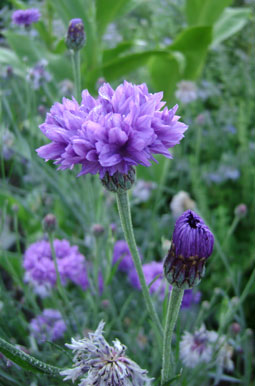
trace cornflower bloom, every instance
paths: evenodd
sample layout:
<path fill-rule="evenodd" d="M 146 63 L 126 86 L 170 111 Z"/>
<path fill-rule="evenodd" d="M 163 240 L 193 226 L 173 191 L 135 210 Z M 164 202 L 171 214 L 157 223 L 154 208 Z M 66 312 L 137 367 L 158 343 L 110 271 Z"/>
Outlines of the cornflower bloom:
<path fill-rule="evenodd" d="M 114 346 L 110 346 L 105 339 L 103 335 L 104 322 L 101 321 L 97 329 L 94 333 L 90 332 L 88 338 L 84 338 L 78 341 L 72 338 L 72 344 L 65 344 L 68 348 L 72 349 L 75 354 L 73 368 L 61 371 L 60 375 L 65 376 L 64 380 L 68 380 L 70 379 L 74 382 L 77 378 L 82 377 L 81 381 L 78 385 L 83 386 L 133 386 L 131 385 L 140 386 L 151 385 L 152 379 L 147 377 L 147 371 L 142 369 L 133 361 L 126 356 L 126 348 L 117 338 L 112 342 Z"/>
<path fill-rule="evenodd" d="M 46 309 L 39 315 L 38 315 L 30 321 L 30 326 L 31 334 L 39 343 L 43 343 L 47 340 L 52 342 L 59 339 L 63 337 L 66 330 L 66 326 L 64 321 L 59 311 L 52 309 Z"/>
<path fill-rule="evenodd" d="M 173 157 L 167 150 L 180 142 L 187 127 L 184 123 L 179 122 L 179 116 L 175 115 L 178 105 L 169 110 L 161 100 L 163 96 L 162 92 L 154 94 L 149 93 L 146 84 L 135 85 L 125 81 L 114 90 L 106 82 L 99 89 L 99 95 L 97 99 L 93 98 L 86 89 L 82 93 L 82 101 L 80 105 L 73 97 L 72 101 L 63 97 L 62 103 L 55 103 L 48 114 L 45 122 L 39 127 L 44 135 L 51 140 L 50 144 L 43 146 L 37 150 L 38 155 L 46 160 L 54 160 L 55 164 L 59 165 L 59 169 L 71 169 L 76 164 L 80 164 L 82 168 L 78 176 L 89 173 L 94 174 L 99 173 L 101 179 L 119 173 L 125 176 L 135 165 L 151 166 L 151 161 L 155 161 L 153 154 L 162 154 L 169 159 Z"/>
<path fill-rule="evenodd" d="M 41 16 L 40 12 L 39 10 L 35 8 L 30 8 L 32 9 L 21 10 L 17 10 L 13 12 L 12 16 L 12 20 L 15 24 L 19 25 L 23 25 L 26 27 L 30 26 L 33 23 L 38 22 Z"/>
<path fill-rule="evenodd" d="M 55 267 L 49 242 L 43 240 L 31 244 L 25 252 L 24 257 L 23 265 L 25 269 L 25 281 L 31 283 L 38 294 L 42 296 L 47 296 L 51 288 L 55 286 L 57 278 Z M 88 281 L 85 263 L 85 258 L 79 251 L 77 246 L 71 246 L 67 240 L 62 240 L 54 239 L 54 247 L 58 269 L 61 281 L 63 285 L 66 285 L 69 280 L 80 286 L 85 290 L 88 286 Z"/>

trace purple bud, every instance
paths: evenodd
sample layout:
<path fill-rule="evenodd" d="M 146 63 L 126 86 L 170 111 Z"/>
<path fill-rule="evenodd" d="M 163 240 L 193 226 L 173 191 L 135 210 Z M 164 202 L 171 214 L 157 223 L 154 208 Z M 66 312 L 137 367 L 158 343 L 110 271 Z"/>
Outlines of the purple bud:
<path fill-rule="evenodd" d="M 76 50 L 74 51 L 79 50 L 84 46 L 86 37 L 85 38 L 84 25 L 82 19 L 76 18 L 77 19 L 72 19 L 69 23 L 67 35 L 66 40 L 66 44 L 68 48 L 69 49 Z"/>
<path fill-rule="evenodd" d="M 94 224 L 92 227 L 92 231 L 95 237 L 101 236 L 104 233 L 105 229 L 103 225 L 99 224 Z"/>
<path fill-rule="evenodd" d="M 236 207 L 234 213 L 235 211 L 235 216 L 241 219 L 242 218 L 246 216 L 247 212 L 247 206 L 244 204 L 242 203 L 240 204 Z"/>
<path fill-rule="evenodd" d="M 204 273 L 205 269 L 204 265 L 206 260 L 211 254 L 213 250 L 214 240 L 214 236 L 204 222 L 195 212 L 188 210 L 182 214 L 176 222 L 173 235 L 172 244 L 164 263 L 164 269 L 165 275 L 169 283 L 177 286 L 180 288 L 190 288 L 199 283 Z"/>
<path fill-rule="evenodd" d="M 48 214 L 44 217 L 43 222 L 43 227 L 45 232 L 48 233 L 54 232 L 56 228 L 56 217 L 52 214 Z"/>

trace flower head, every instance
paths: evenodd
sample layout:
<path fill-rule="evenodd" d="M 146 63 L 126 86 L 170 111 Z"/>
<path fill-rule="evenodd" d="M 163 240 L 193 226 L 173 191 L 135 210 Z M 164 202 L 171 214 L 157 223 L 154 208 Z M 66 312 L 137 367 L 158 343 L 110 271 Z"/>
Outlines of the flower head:
<path fill-rule="evenodd" d="M 180 357 L 185 366 L 190 368 L 194 368 L 198 365 L 204 362 L 205 363 L 213 362 L 214 358 L 216 365 L 231 371 L 233 370 L 234 366 L 233 362 L 231 358 L 233 353 L 233 347 L 228 344 L 225 336 L 220 336 L 214 331 L 207 331 L 204 325 L 198 330 L 197 330 L 192 334 L 186 331 L 182 337 L 180 343 Z"/>
<path fill-rule="evenodd" d="M 24 255 L 24 260 L 23 265 L 26 271 L 25 280 L 33 285 L 37 293 L 41 294 L 42 296 L 46 296 L 51 288 L 55 286 L 56 282 L 56 272 L 49 242 L 43 240 L 35 243 L 29 246 Z M 87 273 L 85 265 L 85 258 L 79 251 L 77 246 L 71 246 L 67 240 L 62 240 L 54 239 L 54 246 L 59 273 L 63 285 L 66 285 L 69 280 L 80 286 L 84 289 L 88 288 L 88 282 Z"/>
<path fill-rule="evenodd" d="M 72 349 L 75 354 L 73 368 L 62 371 L 60 374 L 65 376 L 64 380 L 68 380 L 70 379 L 74 382 L 77 378 L 82 377 L 80 386 L 89 386 L 93 385 L 98 386 L 129 386 L 133 385 L 140 386 L 151 385 L 152 379 L 147 378 L 147 371 L 142 369 L 133 361 L 126 356 L 126 347 L 117 339 L 112 342 L 114 346 L 110 346 L 105 339 L 103 335 L 104 322 L 101 321 L 97 329 L 94 333 L 89 333 L 88 337 L 78 341 L 72 338 L 72 344 L 65 344 L 68 348 Z"/>
<path fill-rule="evenodd" d="M 62 338 L 66 330 L 66 326 L 64 321 L 59 311 L 52 309 L 45 309 L 42 313 L 34 318 L 30 322 L 30 326 L 31 334 L 39 343 L 43 343 L 47 340 L 52 342 L 58 339 Z"/>
<path fill-rule="evenodd" d="M 21 10 L 17 10 L 13 12 L 12 16 L 12 20 L 15 24 L 20 25 L 29 26 L 33 23 L 37 22 L 40 19 L 41 15 L 39 10 L 35 8 L 30 8 L 32 9 Z"/>
<path fill-rule="evenodd" d="M 175 225 L 171 247 L 167 257 L 165 258 L 164 267 L 165 275 L 170 284 L 174 284 L 182 288 L 189 288 L 197 285 L 204 273 L 204 265 L 205 261 L 212 253 L 214 242 L 214 236 L 201 218 L 195 212 L 188 210 L 180 216 Z"/>
<path fill-rule="evenodd" d="M 118 269 L 123 272 L 128 272 L 132 269 L 134 269 L 134 265 L 132 256 L 127 243 L 125 240 L 117 240 L 114 246 L 113 255 L 113 264 L 119 263 L 118 265 Z M 140 254 L 141 259 L 142 259 L 142 255 Z"/>
<path fill-rule="evenodd" d="M 187 104 L 197 99 L 198 95 L 197 88 L 195 83 L 191 81 L 183 80 L 177 84 L 177 90 L 175 94 L 176 98 L 182 102 L 183 104 Z"/>
<path fill-rule="evenodd" d="M 86 38 L 84 30 L 84 25 L 82 19 L 78 18 L 74 19 L 72 19 L 69 23 L 67 35 L 66 40 L 66 44 L 69 49 L 78 50 L 82 48 L 85 42 L 85 38 Z"/>
<path fill-rule="evenodd" d="M 161 154 L 172 159 L 168 149 L 178 144 L 183 137 L 183 133 L 187 130 L 187 126 L 179 121 L 179 116 L 175 115 L 178 105 L 169 110 L 165 107 L 161 110 L 166 103 L 161 101 L 163 94 L 159 93 L 153 94 L 149 93 L 146 84 L 135 85 L 125 81 L 114 90 L 106 83 L 99 88 L 99 96 L 95 100 L 85 89 L 82 93 L 82 101 L 80 105 L 74 98 L 70 100 L 63 98 L 63 102 L 54 104 L 47 116 L 45 123 L 40 126 L 42 133 L 53 142 L 38 149 L 38 155 L 46 160 L 54 160 L 60 169 L 72 168 L 76 164 L 80 164 L 82 168 L 78 176 L 89 173 L 93 174 L 100 173 L 101 180 L 105 175 L 112 176 L 117 172 L 126 176 L 135 165 L 151 166 L 151 161 L 155 161 L 153 154 Z"/>

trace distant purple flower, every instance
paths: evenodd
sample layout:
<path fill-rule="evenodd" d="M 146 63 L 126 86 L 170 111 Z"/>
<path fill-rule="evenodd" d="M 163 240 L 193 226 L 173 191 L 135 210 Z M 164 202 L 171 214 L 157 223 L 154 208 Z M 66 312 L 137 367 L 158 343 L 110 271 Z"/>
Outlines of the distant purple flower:
<path fill-rule="evenodd" d="M 59 169 L 71 169 L 76 164 L 80 164 L 82 168 L 78 176 L 89 173 L 94 174 L 99 173 L 102 179 L 107 172 L 111 176 L 117 172 L 127 175 L 131 167 L 136 165 L 151 166 L 151 161 L 155 161 L 153 154 L 162 154 L 168 158 L 173 158 L 168 150 L 180 142 L 187 127 L 184 123 L 179 122 L 179 116 L 175 115 L 178 105 L 168 111 L 167 107 L 161 110 L 166 103 L 161 101 L 163 96 L 162 92 L 154 94 L 149 93 L 146 84 L 134 85 L 125 81 L 123 84 L 119 85 L 115 91 L 106 83 L 99 88 L 99 97 L 95 100 L 85 89 L 82 93 L 82 101 L 80 106 L 75 99 L 71 100 L 63 98 L 62 104 L 55 103 L 47 116 L 45 123 L 40 126 L 41 132 L 53 142 L 38 149 L 38 155 L 46 160 L 54 160 L 59 165 Z"/>
<path fill-rule="evenodd" d="M 39 343 L 43 343 L 47 340 L 52 342 L 61 338 L 62 338 L 66 330 L 66 326 L 64 321 L 59 311 L 52 309 L 45 309 L 42 313 L 34 318 L 30 322 L 30 326 L 31 334 Z"/>
<path fill-rule="evenodd" d="M 26 271 L 25 278 L 26 281 L 31 283 L 35 288 L 36 292 L 42 296 L 46 296 L 51 288 L 55 286 L 56 282 L 56 272 L 49 242 L 43 240 L 33 243 L 25 252 L 23 265 Z M 54 239 L 54 245 L 60 277 L 64 286 L 69 280 L 80 286 L 85 290 L 88 286 L 88 282 L 87 273 L 85 265 L 85 258 L 79 251 L 77 246 L 71 246 L 67 240 L 62 240 Z"/>
<path fill-rule="evenodd" d="M 119 261 L 118 269 L 123 272 L 127 272 L 127 274 L 130 270 L 134 269 L 134 265 L 131 253 L 130 252 L 127 242 L 124 240 L 120 240 L 115 243 L 113 253 L 113 264 L 115 264 Z M 142 258 L 141 253 L 140 256 Z"/>
<path fill-rule="evenodd" d="M 163 269 L 163 262 L 158 262 L 153 261 L 150 263 L 145 264 L 142 266 L 145 279 L 147 286 L 158 276 L 154 283 L 150 287 L 150 293 L 152 294 L 156 293 L 159 295 L 159 299 L 163 300 L 164 299 L 167 282 L 164 278 Z M 184 308 L 190 308 L 194 304 L 199 303 L 201 296 L 201 292 L 195 292 L 191 290 L 186 290 L 185 289 L 181 307 Z M 129 273 L 128 277 L 131 284 L 134 288 L 140 290 L 141 288 L 139 278 L 135 269 L 132 269 Z M 169 293 L 171 290 L 173 286 L 169 286 Z"/>
<path fill-rule="evenodd" d="M 35 8 L 30 8 L 32 9 L 21 10 L 17 10 L 13 12 L 12 16 L 12 20 L 15 24 L 20 25 L 29 26 L 33 23 L 38 22 L 39 18 L 40 20 L 41 15 L 39 10 Z"/>
<path fill-rule="evenodd" d="M 43 59 L 36 63 L 34 67 L 29 69 L 28 72 L 26 79 L 30 82 L 34 90 L 36 90 L 40 88 L 44 84 L 50 82 L 52 78 L 51 74 L 46 70 L 48 63 L 45 59 Z"/>
<path fill-rule="evenodd" d="M 180 216 L 176 222 L 173 235 L 171 247 L 167 257 L 164 263 L 164 267 L 165 275 L 170 284 L 174 284 L 182 288 L 190 288 L 197 284 L 200 280 L 204 273 L 204 264 L 206 260 L 211 254 L 213 250 L 214 241 L 214 237 L 212 233 L 200 216 L 191 210 L 188 210 Z"/>

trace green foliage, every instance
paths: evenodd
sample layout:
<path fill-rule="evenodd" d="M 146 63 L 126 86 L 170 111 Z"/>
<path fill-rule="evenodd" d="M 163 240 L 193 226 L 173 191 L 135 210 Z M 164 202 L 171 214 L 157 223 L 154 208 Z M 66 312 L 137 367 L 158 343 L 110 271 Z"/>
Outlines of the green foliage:
<path fill-rule="evenodd" d="M 190 26 L 199 25 L 203 26 L 204 25 L 213 25 L 217 20 L 220 16 L 226 7 L 230 5 L 234 0 L 186 0 L 186 14 L 188 23 Z"/>

